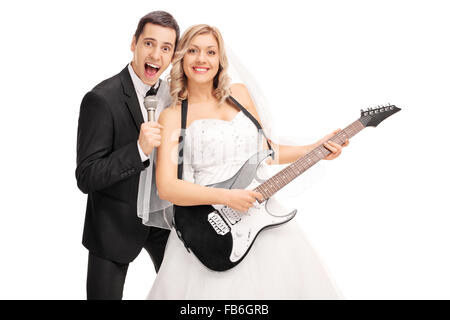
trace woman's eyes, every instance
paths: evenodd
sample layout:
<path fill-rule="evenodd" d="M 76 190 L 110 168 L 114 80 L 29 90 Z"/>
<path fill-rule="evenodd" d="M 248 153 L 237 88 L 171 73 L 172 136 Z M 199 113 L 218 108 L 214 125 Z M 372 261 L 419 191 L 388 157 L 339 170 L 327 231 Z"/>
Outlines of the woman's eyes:
<path fill-rule="evenodd" d="M 194 48 L 190 48 L 192 49 L 188 49 L 188 53 L 192 54 L 197 53 L 198 53 L 199 50 Z M 209 50 L 208 52 L 207 50 L 207 54 L 211 55 L 215 55 L 216 53 L 217 52 L 213 50 Z"/>

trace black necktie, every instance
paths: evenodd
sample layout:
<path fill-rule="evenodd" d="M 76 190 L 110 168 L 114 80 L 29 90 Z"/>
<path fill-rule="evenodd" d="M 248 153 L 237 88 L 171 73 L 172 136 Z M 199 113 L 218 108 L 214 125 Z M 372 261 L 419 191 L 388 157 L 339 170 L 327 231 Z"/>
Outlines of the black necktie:
<path fill-rule="evenodd" d="M 146 94 L 146 98 L 148 96 L 152 96 L 156 95 L 160 86 L 160 84 L 161 80 L 159 78 L 159 81 L 148 90 Z"/>

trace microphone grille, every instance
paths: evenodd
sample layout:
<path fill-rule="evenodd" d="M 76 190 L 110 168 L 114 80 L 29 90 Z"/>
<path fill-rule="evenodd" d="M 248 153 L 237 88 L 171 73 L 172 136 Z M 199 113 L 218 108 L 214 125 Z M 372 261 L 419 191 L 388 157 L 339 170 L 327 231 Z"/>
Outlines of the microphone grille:
<path fill-rule="evenodd" d="M 144 98 L 144 105 L 147 110 L 152 109 L 156 109 L 158 104 L 158 98 L 157 98 L 154 96 L 148 96 Z"/>

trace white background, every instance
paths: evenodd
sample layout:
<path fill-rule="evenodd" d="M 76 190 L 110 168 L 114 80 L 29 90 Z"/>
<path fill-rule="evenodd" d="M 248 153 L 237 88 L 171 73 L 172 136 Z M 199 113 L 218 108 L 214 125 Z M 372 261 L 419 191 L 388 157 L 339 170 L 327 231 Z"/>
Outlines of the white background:
<path fill-rule="evenodd" d="M 450 82 L 449 10 L 444 1 L 179 1 L 18 1 L 0 3 L 1 63 L 1 103 L 0 130 L 1 144 L 0 299 L 84 299 L 88 251 L 81 245 L 86 198 L 77 188 L 75 177 L 76 135 L 79 106 L 83 95 L 96 84 L 122 70 L 132 57 L 129 46 L 138 21 L 146 12 L 162 9 L 174 14 L 182 30 L 195 23 L 211 23 L 221 30 L 226 41 L 258 80 L 268 99 L 279 126 L 280 135 L 293 137 L 305 144 L 313 142 L 336 128 L 343 128 L 358 118 L 360 109 L 390 102 L 404 109 L 375 128 L 367 128 L 353 139 L 340 158 L 334 161 L 323 161 L 299 179 L 297 195 L 300 214 L 295 218 L 323 259 L 347 299 L 450 299 L 450 280 L 448 184 L 450 176 L 447 168 L 449 141 L 447 126 Z M 130 266 L 123 299 L 144 299 L 155 276 L 148 254 L 144 251 Z"/>

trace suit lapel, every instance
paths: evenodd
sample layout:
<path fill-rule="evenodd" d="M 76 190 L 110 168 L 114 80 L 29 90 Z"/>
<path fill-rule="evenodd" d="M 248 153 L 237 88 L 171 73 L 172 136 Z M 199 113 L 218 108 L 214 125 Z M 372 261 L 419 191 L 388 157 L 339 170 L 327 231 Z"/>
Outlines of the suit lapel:
<path fill-rule="evenodd" d="M 122 83 L 125 102 L 132 116 L 136 126 L 137 131 L 139 132 L 141 125 L 144 121 L 141 110 L 133 83 L 127 67 L 120 73 L 121 82 Z"/>

